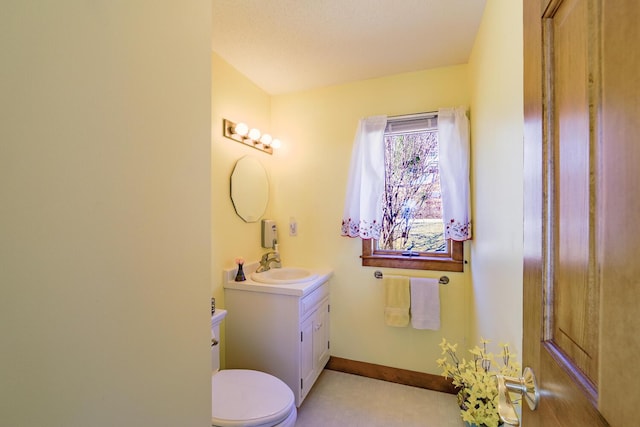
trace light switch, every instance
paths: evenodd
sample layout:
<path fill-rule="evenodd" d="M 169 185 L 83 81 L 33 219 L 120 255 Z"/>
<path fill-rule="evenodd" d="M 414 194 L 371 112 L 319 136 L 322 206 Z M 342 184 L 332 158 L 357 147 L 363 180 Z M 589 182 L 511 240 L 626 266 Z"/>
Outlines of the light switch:
<path fill-rule="evenodd" d="M 289 228 L 289 235 L 292 236 L 297 236 L 297 222 L 295 218 L 294 217 L 290 217 Z"/>

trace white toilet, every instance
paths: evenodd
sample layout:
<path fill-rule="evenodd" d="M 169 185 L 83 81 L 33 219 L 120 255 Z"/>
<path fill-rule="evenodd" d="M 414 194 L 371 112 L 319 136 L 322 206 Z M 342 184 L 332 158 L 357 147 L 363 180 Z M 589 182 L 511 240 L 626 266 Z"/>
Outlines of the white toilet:
<path fill-rule="evenodd" d="M 219 345 L 215 345 L 217 337 L 219 339 L 219 329 L 220 323 L 227 314 L 226 310 L 217 309 L 211 320 L 213 338 L 212 345 L 212 426 L 223 427 L 294 427 L 297 417 L 297 412 L 293 392 L 283 381 L 269 374 L 253 370 L 234 369 L 220 370 Z"/>

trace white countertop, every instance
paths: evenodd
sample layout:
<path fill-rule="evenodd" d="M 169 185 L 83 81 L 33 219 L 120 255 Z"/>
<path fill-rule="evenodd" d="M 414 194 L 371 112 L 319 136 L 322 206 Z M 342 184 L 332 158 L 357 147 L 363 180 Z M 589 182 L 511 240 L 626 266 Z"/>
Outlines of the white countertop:
<path fill-rule="evenodd" d="M 235 279 L 237 268 L 227 269 L 223 270 L 223 284 L 224 288 L 256 292 L 271 293 L 286 295 L 290 295 L 302 297 L 310 293 L 328 280 L 332 276 L 333 272 L 328 269 L 321 269 L 305 268 L 318 276 L 314 279 L 300 283 L 286 284 L 270 284 L 262 283 L 251 280 L 251 274 L 257 269 L 258 263 L 245 264 L 243 267 L 246 279 L 245 281 L 236 282 Z"/>

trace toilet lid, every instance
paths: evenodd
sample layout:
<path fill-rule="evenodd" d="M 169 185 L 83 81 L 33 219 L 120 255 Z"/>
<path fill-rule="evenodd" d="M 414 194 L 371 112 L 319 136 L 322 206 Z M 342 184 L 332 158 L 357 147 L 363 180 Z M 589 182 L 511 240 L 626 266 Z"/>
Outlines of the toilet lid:
<path fill-rule="evenodd" d="M 294 405 L 294 396 L 290 388 L 281 380 L 271 375 L 262 372 L 250 370 L 230 369 L 220 371 L 212 376 L 212 424 L 219 426 L 242 426 L 246 427 L 277 424 L 288 416 Z"/>

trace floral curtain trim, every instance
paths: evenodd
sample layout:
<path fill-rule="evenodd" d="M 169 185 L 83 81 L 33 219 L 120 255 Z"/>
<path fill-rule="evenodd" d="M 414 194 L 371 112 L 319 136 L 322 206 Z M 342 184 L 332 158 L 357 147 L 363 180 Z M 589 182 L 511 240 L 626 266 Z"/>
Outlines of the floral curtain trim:
<path fill-rule="evenodd" d="M 456 219 L 450 219 L 445 226 L 445 239 L 451 239 L 457 241 L 471 240 L 471 225 L 469 221 L 464 223 L 454 220 Z"/>
<path fill-rule="evenodd" d="M 380 240 L 382 229 L 380 222 L 374 221 L 370 223 L 365 220 L 355 221 L 350 218 L 342 221 L 342 226 L 341 235 L 351 237 L 360 237 L 364 239 L 373 239 Z"/>

